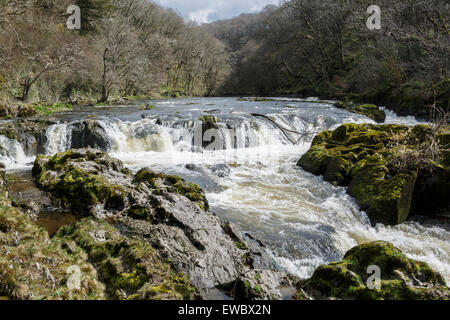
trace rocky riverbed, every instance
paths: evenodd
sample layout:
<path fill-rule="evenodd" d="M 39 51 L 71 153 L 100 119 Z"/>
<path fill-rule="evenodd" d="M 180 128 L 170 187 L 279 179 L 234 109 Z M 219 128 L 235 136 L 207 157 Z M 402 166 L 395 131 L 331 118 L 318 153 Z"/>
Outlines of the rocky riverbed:
<path fill-rule="evenodd" d="M 448 151 L 431 162 L 432 171 L 406 171 L 395 164 L 396 154 L 416 152 L 414 141 L 425 142 L 429 128 L 411 121 L 414 126 L 392 124 L 401 120 L 388 115 L 385 125 L 375 125 L 367 116 L 334 107 L 328 102 L 305 102 L 273 98 L 262 101 L 207 100 L 174 107 L 161 101 L 150 110 L 128 107 L 115 108 L 74 114 L 63 114 L 44 120 L 37 118 L 7 121 L 0 125 L 0 138 L 7 171 L 3 170 L 0 218 L 0 296 L 7 299 L 397 299 L 448 299 L 448 240 L 445 220 L 438 220 L 448 209 L 448 200 L 441 194 L 448 185 Z M 196 145 L 195 128 L 198 124 L 202 135 L 212 129 L 218 131 L 218 150 L 201 151 L 206 145 Z M 368 289 L 371 265 L 380 267 L 380 289 Z M 444 130 L 438 134 L 438 140 L 444 147 L 449 134 Z M 429 197 L 435 199 L 424 213 L 423 199 Z M 374 188 L 360 193 L 351 190 L 370 186 Z M 251 118 L 252 113 L 264 114 L 266 118 Z M 393 197 L 376 198 L 383 192 Z M 191 110 L 189 114 L 181 114 L 179 110 Z"/>

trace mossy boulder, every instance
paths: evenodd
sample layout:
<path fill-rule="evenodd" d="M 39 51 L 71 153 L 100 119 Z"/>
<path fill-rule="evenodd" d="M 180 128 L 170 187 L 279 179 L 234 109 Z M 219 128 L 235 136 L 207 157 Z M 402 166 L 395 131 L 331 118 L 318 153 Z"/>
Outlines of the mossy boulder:
<path fill-rule="evenodd" d="M 189 279 L 183 274 L 174 270 L 150 245 L 138 240 L 125 237 L 114 227 L 103 221 L 87 218 L 62 228 L 54 237 L 50 238 L 45 230 L 35 225 L 23 212 L 11 206 L 5 198 L 0 197 L 0 296 L 7 299 L 34 300 L 51 300 L 55 299 L 74 300 L 124 299 L 154 300 L 171 299 L 192 299 L 198 296 L 197 289 L 191 285 Z"/>
<path fill-rule="evenodd" d="M 138 240 L 125 237 L 115 228 L 105 222 L 89 218 L 85 219 L 62 228 L 54 238 L 63 243 L 74 243 L 85 251 L 91 262 L 95 264 L 100 278 L 105 283 L 107 296 L 114 299 L 164 300 L 193 299 L 197 294 L 196 288 L 191 285 L 189 279 L 181 273 L 177 272 L 166 262 L 157 253 L 150 245 Z"/>
<path fill-rule="evenodd" d="M 120 180 L 114 183 L 112 179 L 108 179 L 104 176 L 106 167 L 117 173 L 116 178 L 121 178 L 123 166 L 121 162 L 108 156 L 107 154 L 93 149 L 78 149 L 57 154 L 51 157 L 39 155 L 35 161 L 33 169 L 33 176 L 36 182 L 41 188 L 50 193 L 59 200 L 62 207 L 83 215 L 89 215 L 94 207 L 100 206 L 107 210 L 111 211 L 115 210 L 120 211 L 124 209 L 127 203 L 127 196 L 130 191 L 129 188 L 119 184 Z"/>
<path fill-rule="evenodd" d="M 333 105 L 339 109 L 343 109 L 353 113 L 364 115 L 377 122 L 378 123 L 384 123 L 386 119 L 386 115 L 385 111 L 379 109 L 379 107 L 372 104 L 356 104 L 352 102 L 338 102 Z"/>
<path fill-rule="evenodd" d="M 420 213 L 415 209 L 420 205 L 412 200 L 417 197 L 422 198 L 438 189 L 448 190 L 448 173 L 449 168 L 444 156 L 433 164 L 436 170 L 423 170 L 420 166 L 416 167 L 407 165 L 401 170 L 392 164 L 404 152 L 414 151 L 420 144 L 427 143 L 429 126 L 411 127 L 396 125 L 345 124 L 333 131 L 325 131 L 316 136 L 309 151 L 301 157 L 298 163 L 303 169 L 317 175 L 323 175 L 325 180 L 339 186 L 348 186 L 348 193 L 355 198 L 362 210 L 366 211 L 372 223 L 383 223 L 387 225 L 395 225 L 404 222 L 411 213 Z M 434 204 L 432 209 L 447 208 L 449 203 L 448 197 L 441 196 Z M 445 129 L 441 134 L 441 140 L 446 141 Z M 426 214 L 431 214 L 436 211 L 431 210 Z M 441 195 L 441 191 L 436 194 Z"/>
<path fill-rule="evenodd" d="M 83 223 L 63 228 L 55 238 L 71 239 L 87 253 L 90 259 L 99 269 L 100 277 L 107 288 L 107 295 L 116 298 L 172 298 L 185 292 L 183 282 L 152 282 L 151 274 L 167 279 L 171 279 L 169 273 L 155 273 L 150 269 L 136 268 L 132 265 L 146 265 L 148 260 L 158 257 L 164 257 L 159 262 L 166 261 L 177 271 L 186 274 L 194 286 L 201 292 L 205 292 L 219 284 L 234 281 L 240 270 L 271 265 L 271 261 L 260 243 L 251 241 L 234 225 L 232 237 L 228 228 L 224 228 L 225 222 L 218 217 L 208 212 L 209 207 L 204 193 L 200 187 L 177 176 L 158 173 L 145 167 L 135 174 L 123 167 L 121 161 L 110 157 L 103 151 L 92 149 L 76 149 L 50 156 L 38 155 L 33 170 L 33 176 L 39 187 L 51 194 L 55 206 L 71 211 L 79 219 L 89 217 Z M 111 242 L 103 243 L 103 236 L 98 237 L 96 245 L 91 243 L 84 230 L 91 230 L 89 223 L 95 224 L 95 229 L 111 235 Z M 117 232 L 105 225 L 102 221 L 107 221 L 120 231 L 121 237 Z M 102 256 L 97 258 L 95 246 L 102 246 Z M 132 249 L 140 252 L 138 257 L 133 256 Z M 150 256 L 140 257 L 142 252 L 147 252 Z M 124 263 L 128 259 L 132 259 L 132 263 Z"/>
<path fill-rule="evenodd" d="M 320 266 L 316 270 L 311 278 L 298 283 L 298 289 L 297 299 L 311 298 L 317 299 L 376 300 L 435 300 L 450 299 L 450 291 L 441 275 L 430 268 L 426 263 L 414 260 L 409 258 L 391 244 L 386 242 L 379 241 L 360 245 L 347 252 L 342 261 Z M 370 267 L 378 267 L 380 271 L 380 281 L 377 285 L 370 277 L 374 274 Z"/>
<path fill-rule="evenodd" d="M 148 169 L 144 168 L 137 173 L 134 178 L 134 182 L 139 183 L 144 183 L 157 192 L 155 193 L 163 193 L 163 190 L 173 191 L 187 198 L 191 201 L 195 203 L 203 210 L 209 210 L 209 205 L 205 195 L 202 189 L 197 185 L 186 181 L 180 177 L 173 175 L 168 175 L 161 173 L 156 173 Z"/>

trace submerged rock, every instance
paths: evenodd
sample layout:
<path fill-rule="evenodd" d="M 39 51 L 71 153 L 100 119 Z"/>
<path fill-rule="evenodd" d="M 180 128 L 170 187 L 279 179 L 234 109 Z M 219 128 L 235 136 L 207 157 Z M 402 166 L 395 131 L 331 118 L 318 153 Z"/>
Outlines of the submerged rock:
<path fill-rule="evenodd" d="M 426 127 L 418 126 L 414 128 L 398 125 L 369 125 L 345 124 L 333 131 L 325 131 L 316 136 L 309 151 L 301 157 L 298 163 L 305 170 L 317 175 L 323 175 L 325 180 L 337 185 L 348 186 L 348 193 L 355 198 L 362 210 L 366 211 L 372 223 L 383 223 L 387 225 L 396 225 L 404 222 L 411 213 L 432 214 L 439 210 L 449 208 L 449 198 L 441 194 L 450 188 L 448 157 L 444 155 L 441 160 L 434 162 L 430 161 L 432 169 L 413 165 L 413 159 L 408 159 L 404 155 L 414 151 L 420 144 L 427 143 Z M 428 212 L 420 211 L 418 203 L 412 199 L 421 199 L 426 195 L 430 195 L 434 190 L 443 190 L 436 193 L 435 201 Z M 396 161 L 401 155 L 406 158 L 400 161 Z M 425 157 L 419 153 L 416 158 Z M 405 166 L 398 169 L 398 163 Z M 445 140 L 443 133 L 441 140 Z"/>
<path fill-rule="evenodd" d="M 413 260 L 407 257 L 390 243 L 380 241 L 363 244 L 348 251 L 342 261 L 320 266 L 310 279 L 298 282 L 298 288 L 297 299 L 321 299 L 374 300 L 433 300 L 450 299 L 450 291 L 441 275 L 430 268 L 426 263 Z M 379 284 L 371 277 L 374 273 L 374 267 L 378 267 L 380 271 L 380 279 Z"/>
<path fill-rule="evenodd" d="M 364 115 L 377 122 L 378 123 L 384 123 L 386 119 L 386 113 L 377 106 L 370 104 L 363 104 L 359 105 L 349 102 L 339 102 L 334 104 L 334 106 L 340 109 L 343 109 L 353 113 Z"/>
<path fill-rule="evenodd" d="M 223 178 L 227 177 L 231 174 L 231 170 L 229 166 L 226 164 L 218 164 L 211 167 L 211 171 L 212 171 L 214 175 L 218 176 L 219 178 Z"/>
<path fill-rule="evenodd" d="M 102 228 L 107 233 L 114 233 L 122 237 L 119 243 L 124 243 L 124 250 L 155 251 L 155 255 L 169 264 L 175 270 L 188 276 L 192 285 L 202 293 L 219 285 L 236 281 L 242 274 L 256 269 L 271 270 L 277 268 L 262 246 L 244 235 L 236 226 L 227 223 L 207 211 L 209 206 L 204 193 L 199 186 L 189 183 L 180 177 L 153 172 L 149 169 L 142 169 L 136 175 L 124 168 L 120 161 L 112 158 L 102 151 L 91 149 L 79 149 L 57 154 L 53 157 L 38 155 L 33 170 L 33 174 L 39 186 L 52 195 L 54 202 L 81 216 L 93 216 L 100 220 L 90 220 L 100 225 L 81 235 L 79 229 L 85 228 L 86 224 L 74 224 L 59 231 L 58 237 L 77 237 L 76 241 L 87 253 L 97 266 L 104 264 L 108 270 L 101 269 L 99 273 L 110 272 L 101 278 L 119 277 L 118 279 L 104 282 L 109 295 L 119 297 L 118 291 L 125 293 L 125 297 L 141 298 L 149 296 L 153 290 L 146 280 L 151 273 L 146 271 L 145 276 L 132 270 L 123 271 L 116 265 L 106 264 L 104 255 L 109 254 L 114 261 L 124 261 L 123 257 L 114 254 L 122 249 L 109 245 L 105 247 L 100 260 L 90 256 L 92 249 L 87 247 L 86 234 Z M 102 243 L 109 238 L 103 234 L 93 233 L 96 242 Z M 265 295 L 276 296 L 273 286 L 262 286 L 263 290 L 271 290 Z M 178 295 L 177 291 L 170 286 L 169 292 Z M 111 225 L 102 224 L 101 220 L 108 221 Z M 148 246 L 148 250 L 139 247 Z M 144 284 L 147 289 L 141 289 Z"/>

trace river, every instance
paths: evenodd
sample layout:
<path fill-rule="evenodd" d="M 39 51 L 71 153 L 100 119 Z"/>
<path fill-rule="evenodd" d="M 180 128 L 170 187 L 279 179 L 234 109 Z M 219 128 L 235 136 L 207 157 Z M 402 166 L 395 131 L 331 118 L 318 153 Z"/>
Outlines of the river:
<path fill-rule="evenodd" d="M 302 278 L 310 277 L 317 266 L 341 259 L 347 250 L 363 242 L 378 240 L 390 241 L 411 258 L 424 261 L 445 277 L 450 284 L 450 230 L 448 222 L 419 217 L 395 227 L 380 225 L 372 227 L 365 213 L 360 211 L 354 200 L 346 194 L 346 189 L 334 186 L 296 166 L 297 161 L 308 149 L 315 134 L 326 129 L 333 129 L 344 123 L 374 123 L 369 118 L 335 108 L 328 102 L 282 98 L 275 98 L 268 101 L 241 101 L 236 98 L 191 98 L 183 99 L 144 101 L 157 107 L 151 110 L 141 110 L 136 106 L 118 106 L 76 110 L 52 116 L 59 122 L 47 128 L 44 150 L 48 155 L 70 149 L 73 144 L 71 140 L 74 123 L 87 119 L 93 120 L 103 133 L 106 144 L 105 151 L 120 159 L 131 169 L 136 171 L 143 167 L 149 167 L 156 171 L 178 175 L 201 186 L 205 191 L 213 212 L 224 219 L 238 224 L 243 230 L 264 243 L 280 267 Z M 198 146 L 193 148 L 192 143 L 195 138 L 195 125 L 200 116 L 213 116 L 219 118 L 218 133 L 220 142 L 218 150 L 205 150 Z M 26 155 L 18 143 L 0 135 L 0 145 L 9 150 L 9 154 L 0 158 L 7 166 L 9 173 L 30 169 L 35 155 Z M 387 110 L 387 123 L 414 125 L 419 123 L 412 117 L 399 117 Z M 271 122 L 264 118 L 250 115 L 255 113 L 268 116 L 283 127 L 303 134 L 292 133 L 286 135 Z M 295 145 L 290 140 L 299 141 Z"/>

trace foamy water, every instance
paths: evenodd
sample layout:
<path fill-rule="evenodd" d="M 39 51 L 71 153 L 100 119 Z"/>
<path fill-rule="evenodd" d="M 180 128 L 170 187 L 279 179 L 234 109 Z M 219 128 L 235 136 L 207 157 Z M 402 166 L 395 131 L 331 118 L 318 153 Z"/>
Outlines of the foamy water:
<path fill-rule="evenodd" d="M 265 243 L 281 267 L 302 278 L 310 277 L 317 266 L 341 259 L 346 251 L 357 245 L 368 241 L 383 240 L 391 242 L 411 258 L 424 261 L 450 281 L 450 231 L 447 223 L 433 221 L 420 223 L 412 221 L 393 227 L 378 225 L 372 228 L 365 213 L 360 211 L 354 200 L 346 194 L 346 189 L 334 186 L 296 166 L 297 161 L 308 149 L 315 134 L 325 129 L 333 129 L 343 123 L 373 123 L 369 118 L 333 108 L 329 103 L 310 103 L 301 101 L 239 102 L 231 98 L 171 100 L 157 103 L 157 109 L 142 119 L 139 115 L 131 119 L 112 115 L 99 118 L 98 122 L 106 133 L 110 141 L 109 153 L 120 159 L 133 170 L 149 167 L 157 171 L 179 175 L 201 186 L 205 191 L 213 212 L 226 220 L 236 222 L 240 227 Z M 220 136 L 223 141 L 223 149 L 207 151 L 192 147 L 197 116 L 213 112 L 227 125 L 220 128 Z M 49 155 L 70 148 L 70 124 L 65 123 L 50 127 L 47 132 L 48 141 L 45 147 Z M 266 120 L 250 117 L 249 113 L 260 113 L 270 116 L 279 124 L 291 130 L 306 133 L 297 145 L 292 145 L 279 129 Z M 420 123 L 412 117 L 404 118 L 387 111 L 387 122 L 414 125 Z M 217 165 L 227 168 L 225 174 L 217 175 Z M 17 163 L 31 159 L 22 157 L 16 149 Z M 292 133 L 291 138 L 295 140 L 300 137 Z"/>

